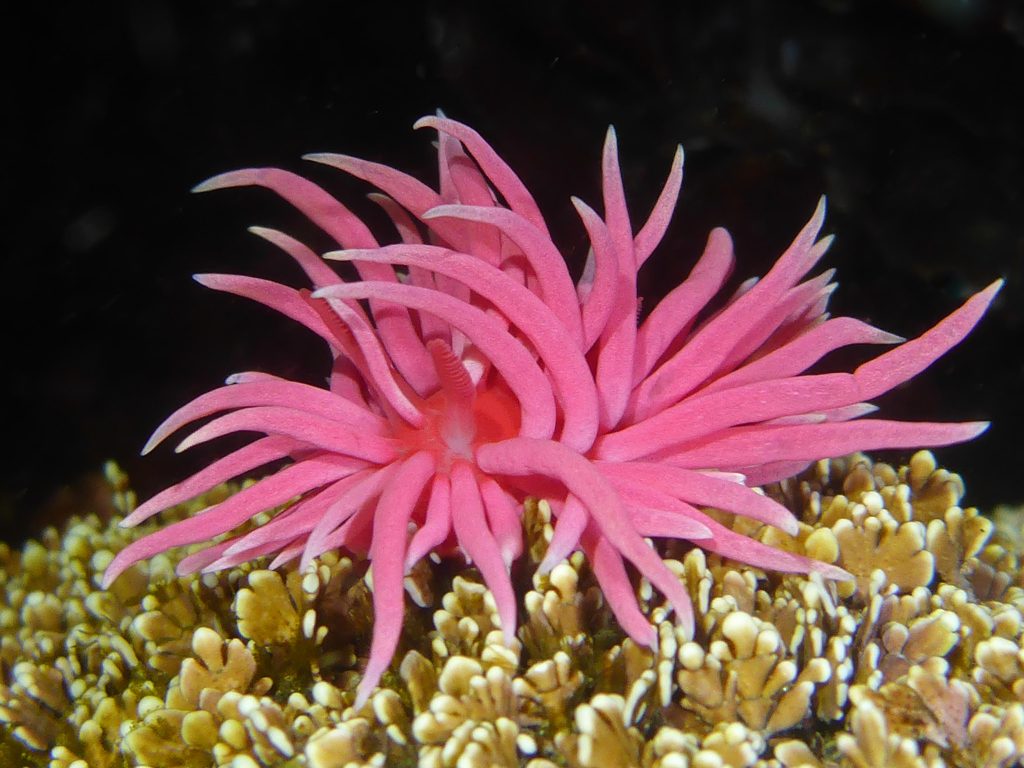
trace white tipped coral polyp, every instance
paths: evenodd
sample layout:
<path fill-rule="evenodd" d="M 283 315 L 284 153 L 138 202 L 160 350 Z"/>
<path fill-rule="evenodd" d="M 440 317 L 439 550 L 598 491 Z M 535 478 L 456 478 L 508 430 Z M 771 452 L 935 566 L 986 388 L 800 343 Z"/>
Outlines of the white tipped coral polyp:
<path fill-rule="evenodd" d="M 807 278 L 832 238 L 819 239 L 824 202 L 765 276 L 712 305 L 734 267 L 731 238 L 716 228 L 690 274 L 638 323 L 637 274 L 664 234 L 680 190 L 683 156 L 678 151 L 656 206 L 638 231 L 628 216 L 613 130 L 608 132 L 602 163 L 603 216 L 578 199 L 572 201 L 592 244 L 582 276 L 573 280 L 535 202 L 519 178 L 475 131 L 448 118 L 425 117 L 416 124 L 438 131 L 438 189 L 389 167 L 335 154 L 307 156 L 367 181 L 397 230 L 396 244 L 382 245 L 360 219 L 322 189 L 292 172 L 264 168 L 230 172 L 203 182 L 196 191 L 243 186 L 267 187 L 304 213 L 340 245 L 323 258 L 352 262 L 359 279 L 345 282 L 319 255 L 287 234 L 259 227 L 251 230 L 289 254 L 307 275 L 312 291 L 234 275 L 198 275 L 202 285 L 262 302 L 323 337 L 333 357 L 326 389 L 254 372 L 240 373 L 175 412 L 157 429 L 145 452 L 188 423 L 215 416 L 184 440 L 179 450 L 239 430 L 263 435 L 144 503 L 123 521 L 130 526 L 230 479 L 284 458 L 290 463 L 225 500 L 133 543 L 117 555 L 103 577 L 107 585 L 130 565 L 169 548 L 228 536 L 181 560 L 179 572 L 212 571 L 271 554 L 273 567 L 341 547 L 371 560 L 375 617 L 369 660 L 357 697 L 366 701 L 395 652 L 403 621 L 403 574 L 425 555 L 460 553 L 476 565 L 493 595 L 507 639 L 516 631 L 516 603 L 509 567 L 522 552 L 521 505 L 527 495 L 548 498 L 556 521 L 543 570 L 582 547 L 621 627 L 640 644 L 653 644 L 656 630 L 638 607 L 626 565 L 630 563 L 666 596 L 682 626 L 692 633 L 693 615 L 687 591 L 643 537 L 670 537 L 764 568 L 845 578 L 839 568 L 759 543 L 723 526 L 699 509 L 710 505 L 795 533 L 795 517 L 753 487 L 792 475 L 815 460 L 868 449 L 943 445 L 971 439 L 985 429 L 985 423 L 914 423 L 862 418 L 874 410 L 867 401 L 916 375 L 970 332 L 1001 285 L 991 284 L 919 338 L 907 342 L 854 319 L 827 315 L 832 272 Z M 806 374 L 829 351 L 852 344 L 897 345 L 849 373 Z M 233 530 L 259 513 L 289 503 L 268 522 L 239 534 Z"/>

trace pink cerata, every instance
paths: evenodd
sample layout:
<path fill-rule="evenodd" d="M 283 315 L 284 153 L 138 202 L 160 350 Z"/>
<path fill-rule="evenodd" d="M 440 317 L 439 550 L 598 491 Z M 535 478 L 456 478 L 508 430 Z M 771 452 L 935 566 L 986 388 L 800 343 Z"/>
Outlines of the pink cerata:
<path fill-rule="evenodd" d="M 369 557 L 375 618 L 368 662 L 356 698 L 364 703 L 393 658 L 403 622 L 403 576 L 429 553 L 460 552 L 477 567 L 494 597 L 506 639 L 515 634 L 517 601 L 508 568 L 523 552 L 521 509 L 526 496 L 549 499 L 556 524 L 541 572 L 581 547 L 622 629 L 638 643 L 653 645 L 657 631 L 637 604 L 626 561 L 663 593 L 685 631 L 692 634 L 694 618 L 687 590 L 644 537 L 671 537 L 764 569 L 846 578 L 844 570 L 740 536 L 699 510 L 709 505 L 796 533 L 795 516 L 754 487 L 790 476 L 818 459 L 869 449 L 939 446 L 969 440 L 986 429 L 988 423 L 924 423 L 862 418 L 875 410 L 867 401 L 910 379 L 966 337 L 1001 287 L 997 280 L 918 338 L 906 341 L 855 319 L 827 314 L 833 271 L 807 278 L 832 241 L 819 237 L 825 200 L 764 277 L 744 283 L 707 313 L 734 267 L 731 239 L 725 229 L 714 229 L 690 274 L 638 323 L 637 274 L 664 235 L 681 188 L 683 153 L 679 148 L 660 196 L 644 224 L 636 229 L 627 212 L 614 131 L 609 128 L 602 158 L 602 216 L 580 199 L 571 199 L 591 242 L 583 274 L 574 281 L 530 192 L 497 153 L 471 127 L 433 115 L 415 124 L 438 132 L 439 189 L 383 165 L 332 153 L 306 156 L 369 182 L 398 234 L 397 243 L 382 245 L 361 220 L 321 188 L 291 172 L 266 167 L 225 173 L 196 186 L 196 191 L 255 185 L 273 190 L 327 232 L 341 248 L 321 256 L 281 231 L 252 228 L 297 261 L 312 285 L 312 292 L 252 277 L 198 274 L 201 285 L 256 300 L 322 336 L 333 356 L 329 387 L 322 388 L 256 372 L 242 372 L 178 410 L 157 428 L 143 454 L 192 421 L 220 413 L 181 442 L 178 451 L 235 431 L 263 434 L 141 505 L 121 523 L 129 527 L 228 480 L 284 458 L 291 463 L 229 498 L 129 545 L 112 560 L 102 580 L 105 587 L 130 565 L 170 548 L 220 537 L 267 509 L 295 500 L 268 522 L 182 559 L 178 572 L 214 571 L 272 554 L 270 568 L 339 548 Z M 852 344 L 894 345 L 850 373 L 804 373 L 830 351 Z M 323 259 L 352 262 L 360 280 L 347 283 Z"/>

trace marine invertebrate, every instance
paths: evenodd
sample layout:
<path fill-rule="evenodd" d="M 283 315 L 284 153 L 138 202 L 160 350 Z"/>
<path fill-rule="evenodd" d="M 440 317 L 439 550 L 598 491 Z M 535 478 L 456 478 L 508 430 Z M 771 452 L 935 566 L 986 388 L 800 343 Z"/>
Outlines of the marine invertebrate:
<path fill-rule="evenodd" d="M 872 462 L 863 456 L 818 462 L 805 473 L 764 490 L 793 509 L 805 534 L 822 539 L 865 515 L 928 523 L 929 540 L 955 552 L 946 568 L 935 568 L 928 583 L 901 589 L 901 563 L 882 560 L 864 595 L 812 575 L 766 572 L 693 548 L 666 566 L 682 575 L 693 597 L 702 646 L 686 641 L 683 628 L 661 620 L 657 652 L 638 645 L 616 625 L 583 552 L 576 552 L 547 574 L 535 574 L 522 644 L 504 645 L 493 601 L 475 569 L 454 562 L 455 579 L 429 568 L 423 576 L 436 598 L 409 606 L 406 619 L 423 630 L 406 634 L 398 674 L 385 676 L 363 707 L 353 707 L 360 658 L 370 646 L 372 609 L 358 561 L 331 551 L 306 572 L 291 564 L 271 572 L 250 561 L 216 574 L 176 576 L 165 554 L 134 565 L 106 591 L 98 580 L 118 549 L 158 528 L 156 520 L 128 530 L 89 514 L 16 549 L 0 543 L 0 764 L 46 768 L 239 765 L 262 768 L 294 763 L 320 768 L 354 765 L 490 766 L 494 764 L 539 767 L 635 764 L 644 768 L 696 765 L 776 766 L 1010 766 L 1024 759 L 1024 688 L 1019 683 L 1024 656 L 1024 577 L 1012 548 L 1017 520 L 1008 514 L 979 539 L 959 522 L 982 515 L 963 504 L 963 482 L 922 450 L 903 468 Z M 524 557 L 535 567 L 556 522 L 546 501 L 524 505 Z M 168 511 L 168 520 L 182 519 L 240 489 L 234 482 Z M 835 561 L 853 571 L 862 554 L 859 541 L 844 538 Z M 986 568 L 1005 586 L 995 597 L 968 591 Z M 107 467 L 126 513 L 133 496 L 122 473 Z M 766 543 L 777 531 L 765 525 L 751 534 Z M 722 691 L 736 691 L 735 700 L 715 704 Z M 728 527 L 744 531 L 748 521 L 735 516 Z"/>
<path fill-rule="evenodd" d="M 175 412 L 156 431 L 145 452 L 190 422 L 225 411 L 183 440 L 179 450 L 240 430 L 266 434 L 143 504 L 123 521 L 128 527 L 233 477 L 283 457 L 291 464 L 209 508 L 125 547 L 106 569 L 105 585 L 132 564 L 167 549 L 224 535 L 267 509 L 296 500 L 272 519 L 181 560 L 179 573 L 220 570 L 271 553 L 274 567 L 300 557 L 302 564 L 335 547 L 367 554 L 372 564 L 374 619 L 371 649 L 358 700 L 366 701 L 396 649 L 403 619 L 403 574 L 429 552 L 461 550 L 478 568 L 493 595 L 507 646 L 513 642 L 517 611 L 508 568 L 523 551 L 519 506 L 527 495 L 548 498 L 557 523 L 540 569 L 545 572 L 582 546 L 619 624 L 640 645 L 653 645 L 657 631 L 638 606 L 624 563 L 630 562 L 667 598 L 687 636 L 695 622 L 687 589 L 643 537 L 682 538 L 759 567 L 844 577 L 846 571 L 740 534 L 697 508 L 708 504 L 795 534 L 798 522 L 786 508 L 750 487 L 792 475 L 817 459 L 861 449 L 947 444 L 976 437 L 985 423 L 941 424 L 862 419 L 871 409 L 865 402 L 913 376 L 969 333 L 999 288 L 998 280 L 919 338 L 896 347 L 848 373 L 810 375 L 803 373 L 828 352 L 851 343 L 892 344 L 902 340 L 851 318 L 828 318 L 831 271 L 805 280 L 832 238 L 819 239 L 824 202 L 764 278 L 745 283 L 706 320 L 700 315 L 728 278 L 734 260 L 729 235 L 716 228 L 693 272 L 637 325 L 636 276 L 667 228 L 682 179 L 682 151 L 677 152 L 665 187 L 646 223 L 636 231 L 627 212 L 614 132 L 609 130 L 602 159 L 603 218 L 579 199 L 572 200 L 592 243 L 584 274 L 574 283 L 533 199 L 521 181 L 474 130 L 448 119 L 428 116 L 416 124 L 439 131 L 439 191 L 386 166 L 328 153 L 307 157 L 367 180 L 385 194 L 376 198 L 399 230 L 401 244 L 381 246 L 363 223 L 323 190 L 291 172 L 267 168 L 227 172 L 196 187 L 200 191 L 255 184 L 275 191 L 332 236 L 343 249 L 326 257 L 353 263 L 361 279 L 347 283 L 306 246 L 279 231 L 253 229 L 295 259 L 315 287 L 312 293 L 245 276 L 198 275 L 200 284 L 262 302 L 310 328 L 328 343 L 333 357 L 330 386 L 323 389 L 261 373 L 241 373 Z"/>

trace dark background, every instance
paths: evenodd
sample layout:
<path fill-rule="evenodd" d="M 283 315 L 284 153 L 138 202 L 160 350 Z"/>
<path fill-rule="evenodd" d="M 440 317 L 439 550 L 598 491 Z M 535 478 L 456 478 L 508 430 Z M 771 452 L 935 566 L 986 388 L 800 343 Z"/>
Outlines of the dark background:
<path fill-rule="evenodd" d="M 1003 294 L 971 338 L 908 387 L 882 398 L 883 416 L 940 420 L 992 419 L 994 427 L 974 444 L 939 451 L 941 461 L 967 478 L 970 504 L 1024 503 L 1021 469 L 1024 212 L 1022 159 L 1024 70 L 1024 16 L 1013 2 L 879 2 L 734 0 L 626 6 L 620 3 L 367 3 L 252 0 L 202 3 L 140 0 L 130 3 L 25 4 L 31 17 L 5 25 L 3 190 L 4 198 L 0 507 L 2 538 L 13 540 L 61 517 L 106 457 L 118 459 L 144 497 L 196 468 L 224 446 L 176 457 L 168 446 L 143 459 L 137 451 L 165 414 L 234 371 L 260 369 L 315 382 L 325 373 L 325 351 L 309 334 L 258 306 L 200 288 L 189 277 L 199 271 L 238 272 L 303 284 L 287 259 L 243 230 L 250 223 L 281 227 L 324 249 L 328 243 L 286 205 L 260 189 L 191 196 L 190 186 L 220 171 L 267 163 L 305 172 L 379 223 L 364 186 L 298 159 L 306 151 L 337 151 L 387 162 L 433 182 L 429 132 L 411 132 L 412 121 L 439 108 L 479 129 L 531 187 L 568 259 L 578 264 L 586 243 L 567 196 L 575 193 L 597 206 L 600 149 L 606 125 L 616 124 L 632 211 L 641 221 L 660 188 L 677 141 L 687 149 L 685 192 L 668 238 L 645 271 L 645 293 L 653 299 L 686 274 L 712 225 L 726 225 L 735 237 L 739 266 L 733 282 L 764 271 L 810 214 L 820 192 L 830 196 L 828 229 L 839 236 L 824 264 L 840 268 L 832 308 L 909 337 L 918 334 L 998 275 L 1008 279 Z"/>

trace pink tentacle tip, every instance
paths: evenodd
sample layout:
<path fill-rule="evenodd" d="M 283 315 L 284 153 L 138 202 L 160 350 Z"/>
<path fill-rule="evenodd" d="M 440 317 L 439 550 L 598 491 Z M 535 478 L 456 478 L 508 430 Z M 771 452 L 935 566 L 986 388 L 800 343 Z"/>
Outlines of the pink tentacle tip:
<path fill-rule="evenodd" d="M 308 161 L 333 167 L 344 170 L 353 167 L 359 163 L 358 159 L 347 155 L 332 153 L 305 153 L 301 159 Z"/>
<path fill-rule="evenodd" d="M 187 424 L 196 429 L 176 450 L 235 433 L 255 433 L 258 438 L 151 498 L 120 523 L 127 528 L 197 497 L 203 510 L 137 540 L 116 555 L 98 581 L 105 590 L 131 565 L 173 547 L 218 540 L 180 561 L 183 573 L 225 569 L 255 557 L 271 557 L 270 567 L 311 568 L 325 551 L 342 548 L 373 563 L 373 636 L 365 673 L 356 691 L 356 709 L 366 705 L 400 646 L 404 608 L 403 576 L 421 558 L 466 554 L 492 594 L 505 644 L 514 645 L 521 598 L 509 573 L 534 541 L 524 543 L 523 502 L 546 497 L 555 511 L 554 532 L 538 570 L 543 575 L 581 548 L 623 634 L 657 650 L 659 633 L 635 596 L 637 574 L 653 586 L 687 638 L 697 623 L 689 588 L 646 536 L 679 540 L 771 573 L 787 572 L 840 581 L 855 578 L 839 565 L 816 561 L 743 534 L 769 524 L 795 536 L 801 525 L 777 495 L 747 486 L 788 478 L 816 461 L 863 450 L 943 445 L 977 438 L 989 422 L 939 423 L 870 419 L 870 400 L 913 377 L 968 336 L 1004 284 L 997 279 L 919 337 L 908 341 L 859 321 L 827 314 L 832 273 L 808 277 L 833 237 L 819 237 L 826 213 L 826 198 L 764 277 L 723 295 L 736 260 L 728 232 L 714 229 L 688 277 L 638 321 L 637 273 L 658 247 L 675 209 L 683 178 L 683 148 L 677 148 L 657 201 L 635 236 L 623 184 L 616 131 L 609 126 L 600 160 L 603 214 L 572 197 L 591 251 L 581 277 L 574 281 L 530 191 L 498 153 L 472 128 L 437 114 L 414 124 L 439 131 L 437 188 L 390 167 L 344 155 L 312 152 L 303 159 L 344 170 L 370 186 L 392 225 L 382 235 L 402 242 L 387 246 L 343 203 L 295 173 L 267 167 L 226 172 L 195 185 L 194 192 L 253 185 L 269 188 L 322 229 L 335 245 L 324 255 L 278 230 L 252 226 L 249 231 L 283 250 L 302 268 L 313 292 L 253 277 L 199 273 L 196 283 L 262 303 L 319 335 L 328 347 L 323 386 L 252 372 L 238 374 L 169 415 L 141 450 L 146 456 Z M 827 353 L 857 344 L 889 345 L 851 373 L 807 374 Z M 266 477 L 226 498 L 202 496 L 218 486 L 260 470 Z M 324 260 L 351 262 L 360 278 L 345 283 Z M 705 507 L 730 514 L 728 527 Z"/>
<path fill-rule="evenodd" d="M 259 169 L 245 169 L 222 173 L 209 178 L 197 184 L 191 189 L 191 193 L 200 193 L 234 187 L 253 185 L 259 173 Z"/>

